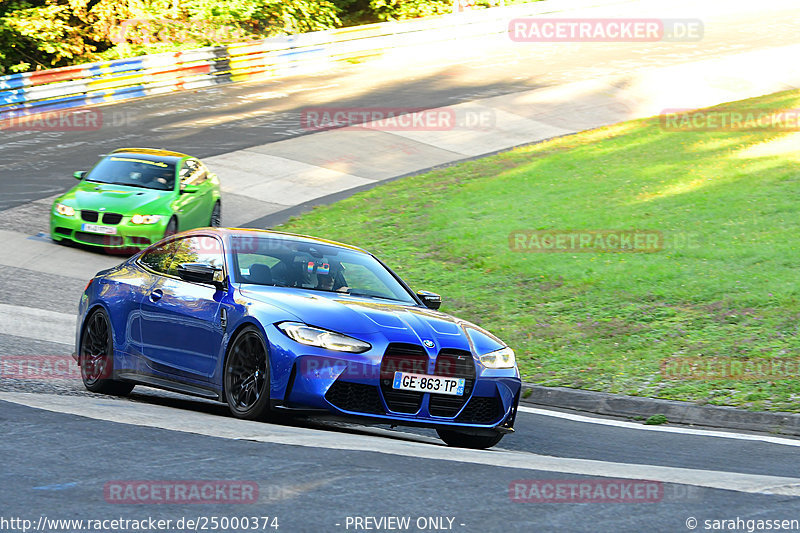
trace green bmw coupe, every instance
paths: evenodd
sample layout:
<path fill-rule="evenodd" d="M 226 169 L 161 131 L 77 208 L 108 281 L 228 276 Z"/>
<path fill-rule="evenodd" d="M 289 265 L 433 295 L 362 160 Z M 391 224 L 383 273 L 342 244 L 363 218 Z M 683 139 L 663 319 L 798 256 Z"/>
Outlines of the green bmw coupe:
<path fill-rule="evenodd" d="M 209 171 L 201 161 L 185 154 L 155 149 L 128 148 L 116 150 L 105 156 L 88 172 L 74 172 L 80 183 L 54 201 L 51 213 L 51 237 L 55 242 L 69 241 L 108 248 L 143 248 L 167 235 L 196 227 L 219 226 L 221 215 L 220 186 L 217 176 Z"/>

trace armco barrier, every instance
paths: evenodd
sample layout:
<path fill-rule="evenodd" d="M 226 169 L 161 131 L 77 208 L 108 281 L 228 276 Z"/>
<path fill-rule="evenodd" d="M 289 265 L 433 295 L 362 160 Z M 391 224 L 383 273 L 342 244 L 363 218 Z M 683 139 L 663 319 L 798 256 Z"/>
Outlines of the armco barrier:
<path fill-rule="evenodd" d="M 470 38 L 506 32 L 510 18 L 535 14 L 546 2 L 494 8 L 443 16 L 315 32 L 173 53 L 165 53 L 0 77 L 0 120 L 43 112 L 140 97 L 245 80 L 260 80 L 323 71 L 342 61 L 357 61 L 381 56 L 386 50 L 412 46 L 423 46 L 461 38 Z"/>

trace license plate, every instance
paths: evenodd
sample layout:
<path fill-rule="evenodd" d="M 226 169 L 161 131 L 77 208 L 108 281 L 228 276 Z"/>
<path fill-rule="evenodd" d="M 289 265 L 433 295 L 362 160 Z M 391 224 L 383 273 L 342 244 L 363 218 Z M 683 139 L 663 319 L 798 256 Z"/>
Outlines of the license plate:
<path fill-rule="evenodd" d="M 400 372 L 394 372 L 393 389 L 403 390 L 460 396 L 464 394 L 465 378 L 457 378 Z"/>
<path fill-rule="evenodd" d="M 110 235 L 115 235 L 117 232 L 117 227 L 111 227 L 84 223 L 82 226 L 82 231 Z"/>

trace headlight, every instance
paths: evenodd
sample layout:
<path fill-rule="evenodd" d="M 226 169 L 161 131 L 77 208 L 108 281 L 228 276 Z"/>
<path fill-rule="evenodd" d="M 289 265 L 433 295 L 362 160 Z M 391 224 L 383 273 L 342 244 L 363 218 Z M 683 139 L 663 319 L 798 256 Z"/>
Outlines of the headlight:
<path fill-rule="evenodd" d="M 495 369 L 513 368 L 515 365 L 515 353 L 511 348 L 507 347 L 491 352 L 480 357 L 480 361 L 486 368 Z"/>
<path fill-rule="evenodd" d="M 154 224 L 158 222 L 162 217 L 159 215 L 144 215 L 136 214 L 132 216 L 131 221 L 134 224 Z"/>
<path fill-rule="evenodd" d="M 299 343 L 337 351 L 356 353 L 363 353 L 371 348 L 370 344 L 342 334 L 296 322 L 282 322 L 276 326 L 289 337 Z"/>
<path fill-rule="evenodd" d="M 64 216 L 68 216 L 70 217 L 75 215 L 75 209 L 67 205 L 60 203 L 55 203 L 55 211 L 59 214 Z"/>

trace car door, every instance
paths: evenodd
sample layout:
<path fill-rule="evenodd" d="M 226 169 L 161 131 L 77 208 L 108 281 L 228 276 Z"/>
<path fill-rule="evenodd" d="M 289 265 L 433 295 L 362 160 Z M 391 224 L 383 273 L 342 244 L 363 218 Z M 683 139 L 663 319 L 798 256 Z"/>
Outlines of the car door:
<path fill-rule="evenodd" d="M 220 302 L 224 294 L 211 285 L 186 281 L 177 277 L 177 266 L 182 263 L 205 263 L 222 269 L 224 264 L 221 240 L 213 236 L 196 235 L 175 241 L 178 245 L 168 269 L 151 287 L 149 295 L 141 301 L 143 352 L 154 372 L 186 382 L 208 382 L 213 374 L 219 357 L 224 330 L 221 321 L 221 311 Z M 224 271 L 220 269 L 220 275 L 224 280 Z"/>
<path fill-rule="evenodd" d="M 175 241 L 168 241 L 148 250 L 131 267 L 120 273 L 119 278 L 124 279 L 126 285 L 129 290 L 126 300 L 130 309 L 125 315 L 125 351 L 131 360 L 122 367 L 137 371 L 144 368 L 145 364 L 141 359 L 143 355 L 142 322 L 142 301 L 148 298 L 154 285 L 167 270 L 171 262 L 176 246 Z"/>
<path fill-rule="evenodd" d="M 187 159 L 183 162 L 179 172 L 180 188 L 179 197 L 176 203 L 179 220 L 179 229 L 184 230 L 208 225 L 210 217 L 211 188 L 207 182 L 208 173 L 205 167 L 196 159 Z M 196 188 L 195 192 L 188 192 L 187 186 Z"/>

